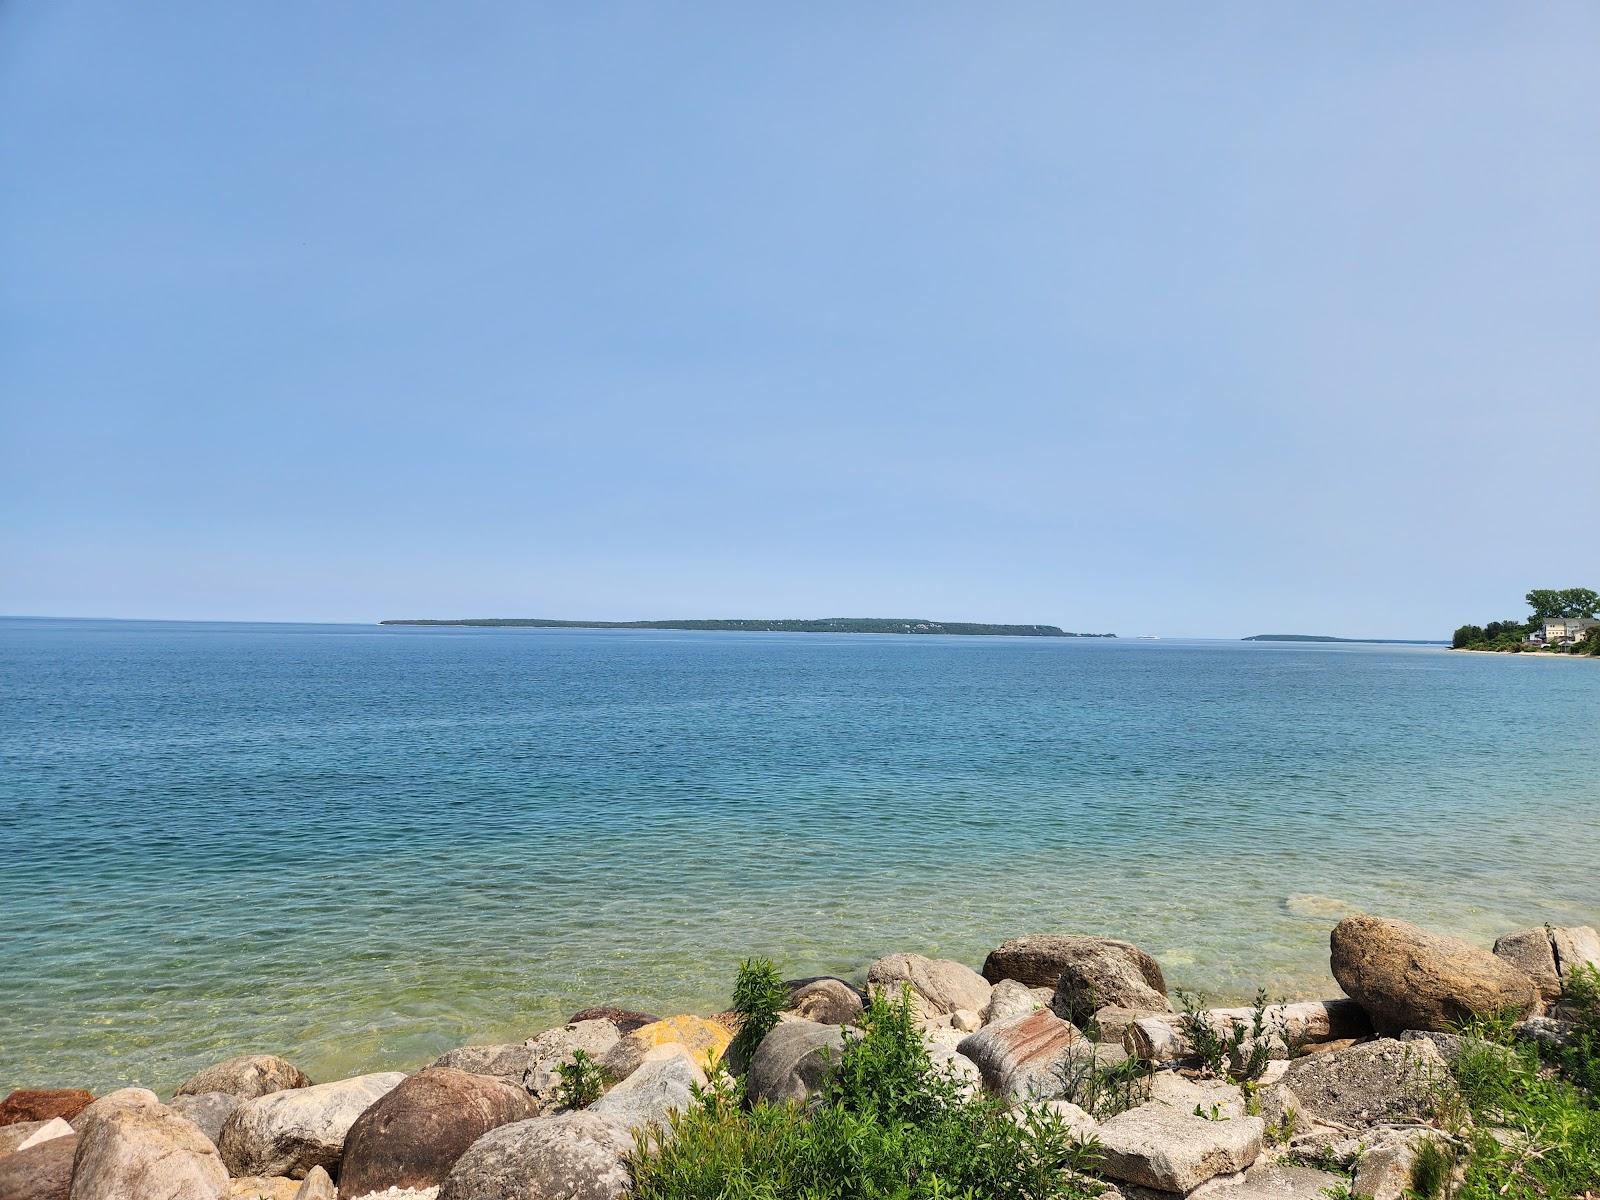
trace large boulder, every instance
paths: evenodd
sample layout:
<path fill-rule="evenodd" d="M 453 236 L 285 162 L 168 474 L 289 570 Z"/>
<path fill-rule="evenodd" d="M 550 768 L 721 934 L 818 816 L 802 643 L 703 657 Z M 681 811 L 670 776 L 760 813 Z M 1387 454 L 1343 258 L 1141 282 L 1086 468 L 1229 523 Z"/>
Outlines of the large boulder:
<path fill-rule="evenodd" d="M 864 1010 L 862 994 L 845 981 L 834 977 L 819 977 L 810 979 L 791 981 L 787 985 L 789 993 L 786 1011 L 801 1019 L 827 1025 L 842 1026 L 856 1023 Z"/>
<path fill-rule="evenodd" d="M 538 1058 L 538 1052 L 532 1048 L 531 1039 L 527 1042 L 503 1044 L 469 1045 L 454 1048 L 446 1052 L 429 1064 L 429 1068 L 451 1068 L 477 1075 L 487 1076 L 520 1088 L 528 1070 Z"/>
<path fill-rule="evenodd" d="M 164 1106 L 131 1104 L 116 1109 L 93 1121 L 78 1139 L 74 1161 L 70 1200 L 220 1200 L 228 1187 L 228 1174 L 214 1145 L 195 1124 Z"/>
<path fill-rule="evenodd" d="M 1470 1018 L 1513 1011 L 1519 1019 L 1532 1013 L 1539 1002 L 1533 979 L 1501 958 L 1461 940 L 1430 932 L 1405 922 L 1360 914 L 1340 920 L 1330 936 L 1332 973 L 1346 993 L 1366 1010 L 1378 1032 L 1392 1034 L 1408 1029 L 1447 1031 Z"/>
<path fill-rule="evenodd" d="M 589 1111 L 612 1120 L 631 1130 L 640 1130 L 654 1127 L 664 1130 L 671 1114 L 687 1110 L 692 1102 L 694 1089 L 708 1084 L 706 1073 L 682 1049 L 666 1047 L 654 1053 L 637 1069 L 591 1105 Z"/>
<path fill-rule="evenodd" d="M 199 1094 L 175 1096 L 169 1107 L 197 1125 L 214 1145 L 219 1143 L 222 1128 L 227 1119 L 242 1101 L 240 1096 L 219 1092 L 208 1092 Z"/>
<path fill-rule="evenodd" d="M 271 1055 L 257 1054 L 238 1056 L 206 1067 L 180 1085 L 175 1092 L 178 1096 L 208 1093 L 225 1093 L 245 1099 L 260 1097 L 277 1091 L 307 1087 L 312 1082 L 302 1071 L 284 1059 Z"/>
<path fill-rule="evenodd" d="M 1281 1084 L 1291 1097 L 1286 1105 L 1313 1119 L 1351 1129 L 1379 1123 L 1420 1119 L 1431 1110 L 1433 1084 L 1444 1077 L 1448 1069 L 1444 1055 L 1433 1042 L 1425 1040 L 1402 1041 L 1384 1038 L 1290 1061 Z"/>
<path fill-rule="evenodd" d="M 987 1025 L 963 1039 L 956 1048 L 960 1054 L 976 1065 L 986 1086 L 992 1091 L 1015 1101 L 1030 1101 L 1063 1096 L 1063 1066 L 1074 1053 L 1093 1055 L 1095 1051 L 1074 1026 L 1047 1010 L 1041 1009 Z"/>
<path fill-rule="evenodd" d="M 442 1186 L 437 1200 L 619 1200 L 632 1189 L 627 1157 L 634 1147 L 633 1135 L 619 1121 L 585 1110 L 523 1120 L 491 1131 L 474 1143 L 456 1164 Z"/>
<path fill-rule="evenodd" d="M 991 984 L 968 966 L 951 960 L 937 960 L 914 954 L 893 954 L 877 960 L 867 969 L 868 994 L 888 993 L 891 997 L 898 996 L 903 987 L 910 986 L 913 1005 L 919 1015 L 926 1017 L 952 1014 L 960 1010 L 979 1011 L 988 1004 Z"/>
<path fill-rule="evenodd" d="M 1561 997 L 1562 982 L 1556 960 L 1551 932 L 1546 926 L 1518 931 L 1498 938 L 1493 945 L 1492 953 L 1531 978 L 1544 1001 L 1553 1002 Z"/>
<path fill-rule="evenodd" d="M 19 1089 L 10 1093 L 0 1104 L 0 1127 L 20 1122 L 43 1121 L 59 1118 L 71 1121 L 93 1101 L 93 1095 L 84 1089 Z"/>
<path fill-rule="evenodd" d="M 302 1179 L 313 1165 L 333 1170 L 342 1157 L 348 1132 L 358 1116 L 405 1080 L 405 1074 L 387 1071 L 329 1083 L 282 1091 L 243 1101 L 224 1124 L 220 1141 L 222 1157 L 232 1175 L 279 1175 Z"/>
<path fill-rule="evenodd" d="M 147 1088 L 129 1087 L 112 1091 L 96 1099 L 71 1121 L 79 1136 L 87 1135 L 96 1123 L 119 1111 L 130 1108 L 160 1107 L 159 1097 Z"/>
<path fill-rule="evenodd" d="M 844 1042 L 840 1026 L 796 1019 L 782 1021 L 768 1032 L 752 1056 L 746 1075 L 746 1090 L 751 1100 L 759 1102 L 804 1104 L 820 1091 L 841 1058 Z"/>
<path fill-rule="evenodd" d="M 1560 1000 L 1574 972 L 1585 967 L 1600 967 L 1600 932 L 1589 926 L 1562 927 L 1542 926 L 1505 935 L 1494 942 L 1493 953 L 1533 978 L 1544 1002 L 1553 1003 Z"/>
<path fill-rule="evenodd" d="M 1600 932 L 1589 926 L 1553 927 L 1551 931 L 1559 971 L 1564 987 L 1570 984 L 1573 973 L 1581 968 L 1591 968 L 1600 970 Z"/>
<path fill-rule="evenodd" d="M 617 1026 L 608 1019 L 590 1019 L 545 1031 L 525 1043 L 529 1058 L 520 1080 L 521 1085 L 535 1100 L 541 1112 L 555 1104 L 561 1079 L 558 1068 L 574 1061 L 578 1050 L 600 1063 L 618 1044 L 620 1036 Z"/>
<path fill-rule="evenodd" d="M 730 1046 L 732 1035 L 728 1027 L 718 1021 L 687 1014 L 679 1014 L 638 1028 L 612 1045 L 599 1060 L 608 1078 L 619 1081 L 631 1075 L 653 1051 L 661 1047 L 680 1047 L 704 1070 L 711 1070 Z"/>
<path fill-rule="evenodd" d="M 571 1016 L 568 1020 L 569 1025 L 592 1020 L 608 1020 L 616 1027 L 621 1035 L 625 1035 L 640 1027 L 661 1020 L 659 1016 L 634 1010 L 611 1006 L 596 1006 L 581 1010 Z"/>
<path fill-rule="evenodd" d="M 1137 946 L 1126 941 L 1085 935 L 1061 934 L 1027 936 L 1010 939 L 988 954 L 982 972 L 992 983 L 1009 977 L 1032 987 L 1050 987 L 1057 992 L 1057 1012 L 1080 1025 L 1097 1009 L 1108 1005 L 1164 1011 L 1169 1010 L 1166 983 L 1158 961 Z"/>
<path fill-rule="evenodd" d="M 40 1142 L 0 1158 L 0 1196 L 7 1200 L 69 1200 L 73 1167 L 78 1141 L 76 1134 Z"/>
<path fill-rule="evenodd" d="M 1216 1121 L 1161 1103 L 1150 1103 L 1127 1110 L 1101 1123 L 1096 1134 L 1100 1143 L 1100 1172 L 1109 1178 L 1162 1192 L 1186 1194 L 1217 1175 L 1228 1175 L 1247 1169 L 1261 1153 L 1265 1126 L 1261 1117 L 1245 1116 Z"/>
<path fill-rule="evenodd" d="M 535 1115 L 533 1102 L 523 1089 L 489 1078 L 446 1067 L 429 1068 L 408 1077 L 364 1110 L 348 1129 L 339 1172 L 340 1186 L 347 1197 L 358 1197 L 392 1188 L 425 1188 L 441 1184 L 457 1160 L 484 1132 Z"/>

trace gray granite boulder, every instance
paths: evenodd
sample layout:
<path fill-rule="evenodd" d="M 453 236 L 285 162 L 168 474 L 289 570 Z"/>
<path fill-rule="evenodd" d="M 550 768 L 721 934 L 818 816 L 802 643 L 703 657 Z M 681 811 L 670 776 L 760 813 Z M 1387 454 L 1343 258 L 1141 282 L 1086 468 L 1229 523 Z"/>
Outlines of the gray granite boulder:
<path fill-rule="evenodd" d="M 535 1116 L 534 1102 L 521 1087 L 451 1068 L 429 1068 L 409 1076 L 361 1112 L 349 1129 L 340 1162 L 339 1183 L 346 1195 L 356 1197 L 390 1189 L 426 1188 L 441 1184 L 459 1157 L 481 1136 L 493 1128 Z"/>
<path fill-rule="evenodd" d="M 1431 1041 L 1379 1039 L 1335 1051 L 1305 1057 L 1291 1061 L 1281 1083 L 1294 1099 L 1290 1106 L 1316 1121 L 1352 1128 L 1387 1122 L 1419 1119 L 1431 1111 L 1433 1086 L 1449 1071 L 1444 1055 Z"/>
<path fill-rule="evenodd" d="M 1453 937 L 1433 933 L 1405 922 L 1360 914 L 1340 920 L 1330 936 L 1331 970 L 1345 992 L 1366 1010 L 1377 1032 L 1391 1035 L 1407 1029 L 1449 1031 L 1471 1017 L 1496 1015 L 1510 1009 L 1520 1018 L 1532 1014 L 1540 1000 L 1533 980 L 1525 972 L 1489 952 Z"/>
<path fill-rule="evenodd" d="M 840 1026 L 795 1019 L 782 1021 L 767 1033 L 752 1056 L 746 1075 L 746 1090 L 751 1100 L 756 1102 L 805 1104 L 820 1090 L 839 1061 L 845 1043 Z"/>
<path fill-rule="evenodd" d="M 979 1011 L 988 1004 L 992 986 L 979 974 L 963 964 L 950 960 L 936 960 L 913 954 L 893 954 L 877 960 L 867 970 L 867 983 L 869 994 L 884 992 L 897 997 L 902 988 L 910 986 L 914 1008 L 920 1016 L 948 1015 L 961 1010 Z"/>
<path fill-rule="evenodd" d="M 222 1092 L 176 1095 L 169 1107 L 198 1126 L 215 1146 L 219 1142 L 222 1128 L 227 1119 L 243 1100 L 240 1096 Z"/>
<path fill-rule="evenodd" d="M 462 1155 L 441 1187 L 437 1200 L 619 1200 L 631 1191 L 631 1175 L 626 1161 L 635 1141 L 624 1124 L 586 1110 L 536 1118 L 503 1126 L 484 1135 Z"/>
<path fill-rule="evenodd" d="M 694 1088 L 707 1086 L 707 1076 L 685 1051 L 675 1047 L 664 1047 L 661 1054 L 646 1059 L 636 1070 L 589 1106 L 589 1111 L 612 1120 L 633 1131 L 654 1127 L 664 1131 L 671 1114 L 684 1111 L 692 1104 Z"/>
<path fill-rule="evenodd" d="M 227 1190 L 228 1174 L 215 1146 L 194 1123 L 159 1104 L 130 1104 L 104 1113 L 90 1123 L 78 1139 L 74 1159 L 70 1200 L 221 1200 Z"/>
<path fill-rule="evenodd" d="M 181 1084 L 175 1092 L 179 1096 L 212 1093 L 225 1093 L 245 1099 L 254 1098 L 278 1091 L 309 1086 L 312 1080 L 287 1060 L 273 1055 L 258 1054 L 235 1057 L 205 1068 Z"/>
<path fill-rule="evenodd" d="M 302 1178 L 315 1165 L 333 1172 L 342 1157 L 348 1133 L 359 1115 L 406 1079 L 402 1072 L 384 1072 L 279 1092 L 243 1101 L 224 1123 L 219 1149 L 230 1173 L 237 1176 L 257 1175 Z"/>

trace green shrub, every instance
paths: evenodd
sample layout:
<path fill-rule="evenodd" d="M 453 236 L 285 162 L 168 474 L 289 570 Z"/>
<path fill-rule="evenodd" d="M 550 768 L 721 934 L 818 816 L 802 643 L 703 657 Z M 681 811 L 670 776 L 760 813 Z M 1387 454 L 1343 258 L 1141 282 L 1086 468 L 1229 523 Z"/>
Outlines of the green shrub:
<path fill-rule="evenodd" d="M 600 1097 L 604 1089 L 604 1075 L 598 1063 L 584 1049 L 576 1049 L 571 1061 L 558 1064 L 555 1068 L 560 1080 L 556 1089 L 556 1099 L 558 1104 L 566 1108 L 575 1110 L 587 1107 Z"/>
<path fill-rule="evenodd" d="M 669 1131 L 641 1133 L 631 1163 L 637 1200 L 1032 1200 L 1086 1200 L 1100 1189 L 1081 1174 L 1093 1163 L 1095 1143 L 1080 1141 L 1051 1110 L 1033 1106 L 1008 1115 L 1001 1100 L 986 1095 L 968 1096 L 954 1073 L 934 1066 L 921 1039 L 908 992 L 897 999 L 874 996 L 863 1015 L 861 1033 L 848 1033 L 833 1076 L 810 1109 L 760 1103 L 746 1107 L 740 1085 L 725 1075 L 697 1093 L 689 1110 L 669 1118 Z"/>
<path fill-rule="evenodd" d="M 761 1041 L 777 1022 L 788 1003 L 788 991 L 774 963 L 767 958 L 750 958 L 742 961 L 737 973 L 733 994 L 733 1007 L 739 1018 L 739 1029 L 731 1048 L 737 1061 L 746 1063 Z"/>
<path fill-rule="evenodd" d="M 1543 1070 L 1535 1047 L 1513 1043 L 1505 1021 L 1484 1021 L 1468 1027 L 1452 1066 L 1452 1078 L 1440 1087 L 1439 1105 L 1449 1132 L 1462 1152 L 1462 1182 L 1451 1195 L 1462 1200 L 1539 1200 L 1579 1197 L 1600 1184 L 1600 1111 L 1594 1094 L 1561 1074 Z"/>

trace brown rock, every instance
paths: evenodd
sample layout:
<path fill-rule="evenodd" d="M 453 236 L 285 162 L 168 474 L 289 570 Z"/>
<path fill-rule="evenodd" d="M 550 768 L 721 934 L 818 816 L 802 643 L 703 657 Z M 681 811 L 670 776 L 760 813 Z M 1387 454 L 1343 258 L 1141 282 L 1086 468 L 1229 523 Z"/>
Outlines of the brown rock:
<path fill-rule="evenodd" d="M 71 1121 L 95 1099 L 90 1092 L 80 1089 L 17 1089 L 0 1102 L 0 1126 L 26 1121 L 47 1121 L 58 1117 Z"/>
<path fill-rule="evenodd" d="M 591 1020 L 609 1020 L 616 1026 L 620 1034 L 625 1035 L 640 1027 L 659 1021 L 660 1017 L 652 1014 L 611 1006 L 598 1006 L 584 1009 L 572 1015 L 568 1020 L 568 1025 Z"/>
<path fill-rule="evenodd" d="M 493 1079 L 447 1068 L 429 1068 L 410 1076 L 357 1117 L 346 1138 L 339 1183 L 345 1194 L 357 1197 L 391 1188 L 424 1188 L 440 1185 L 468 1146 L 489 1130 L 536 1115 L 536 1108 L 526 1092 Z"/>
<path fill-rule="evenodd" d="M 0 1197 L 4 1200 L 69 1200 L 73 1164 L 79 1138 L 67 1136 L 37 1144 L 0 1158 Z"/>
<path fill-rule="evenodd" d="M 301 1181 L 281 1176 L 248 1176 L 230 1180 L 224 1195 L 224 1200 L 296 1200 L 301 1186 Z"/>
<path fill-rule="evenodd" d="M 1519 1019 L 1532 1013 L 1538 1005 L 1538 994 L 1532 978 L 1495 955 L 1456 938 L 1433 933 L 1405 922 L 1360 914 L 1340 920 L 1330 936 L 1332 973 L 1346 993 L 1367 1011 L 1378 1033 L 1397 1033 L 1407 1029 L 1449 1031 L 1467 1019 L 1513 1010 Z"/>
<path fill-rule="evenodd" d="M 225 1093 L 245 1099 L 257 1098 L 274 1092 L 311 1086 L 311 1080 L 294 1065 L 277 1056 L 261 1054 L 239 1056 L 207 1067 L 179 1086 L 175 1095 L 196 1095 L 206 1093 Z"/>
<path fill-rule="evenodd" d="M 844 981 L 833 977 L 819 977 L 785 983 L 789 990 L 788 1011 L 798 1018 L 826 1025 L 840 1026 L 855 1023 L 862 1014 L 864 1006 L 861 993 Z"/>
<path fill-rule="evenodd" d="M 1160 966 L 1152 956 L 1130 942 L 1084 935 L 1030 935 L 1008 940 L 987 956 L 982 973 L 992 982 L 1009 977 L 1031 986 L 1055 988 L 1057 1014 L 1078 1023 L 1086 1022 L 1099 1007 L 1112 1006 L 1167 1011 L 1166 984 Z"/>

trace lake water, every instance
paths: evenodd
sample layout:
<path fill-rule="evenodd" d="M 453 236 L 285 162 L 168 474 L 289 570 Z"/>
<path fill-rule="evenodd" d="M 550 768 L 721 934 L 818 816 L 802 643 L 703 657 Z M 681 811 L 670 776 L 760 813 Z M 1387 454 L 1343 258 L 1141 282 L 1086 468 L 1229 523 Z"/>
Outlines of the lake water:
<path fill-rule="evenodd" d="M 1548 921 L 1600 923 L 1600 663 L 1454 654 L 1435 648 L 1177 642 L 9 620 L 0 626 L 0 1093 L 20 1085 L 171 1086 L 204 1061 L 251 1048 L 285 1053 L 317 1078 L 423 1062 L 456 1043 L 521 1039 L 592 1003 L 709 1011 L 723 1007 L 738 958 L 767 953 L 789 974 L 860 974 L 873 957 L 902 949 L 978 963 L 996 942 L 1023 932 L 1077 931 L 1130 937 L 1160 957 L 1172 982 L 1218 997 L 1330 994 L 1326 934 L 1346 905 L 1409 918 L 1486 943 L 1498 932 Z"/>

